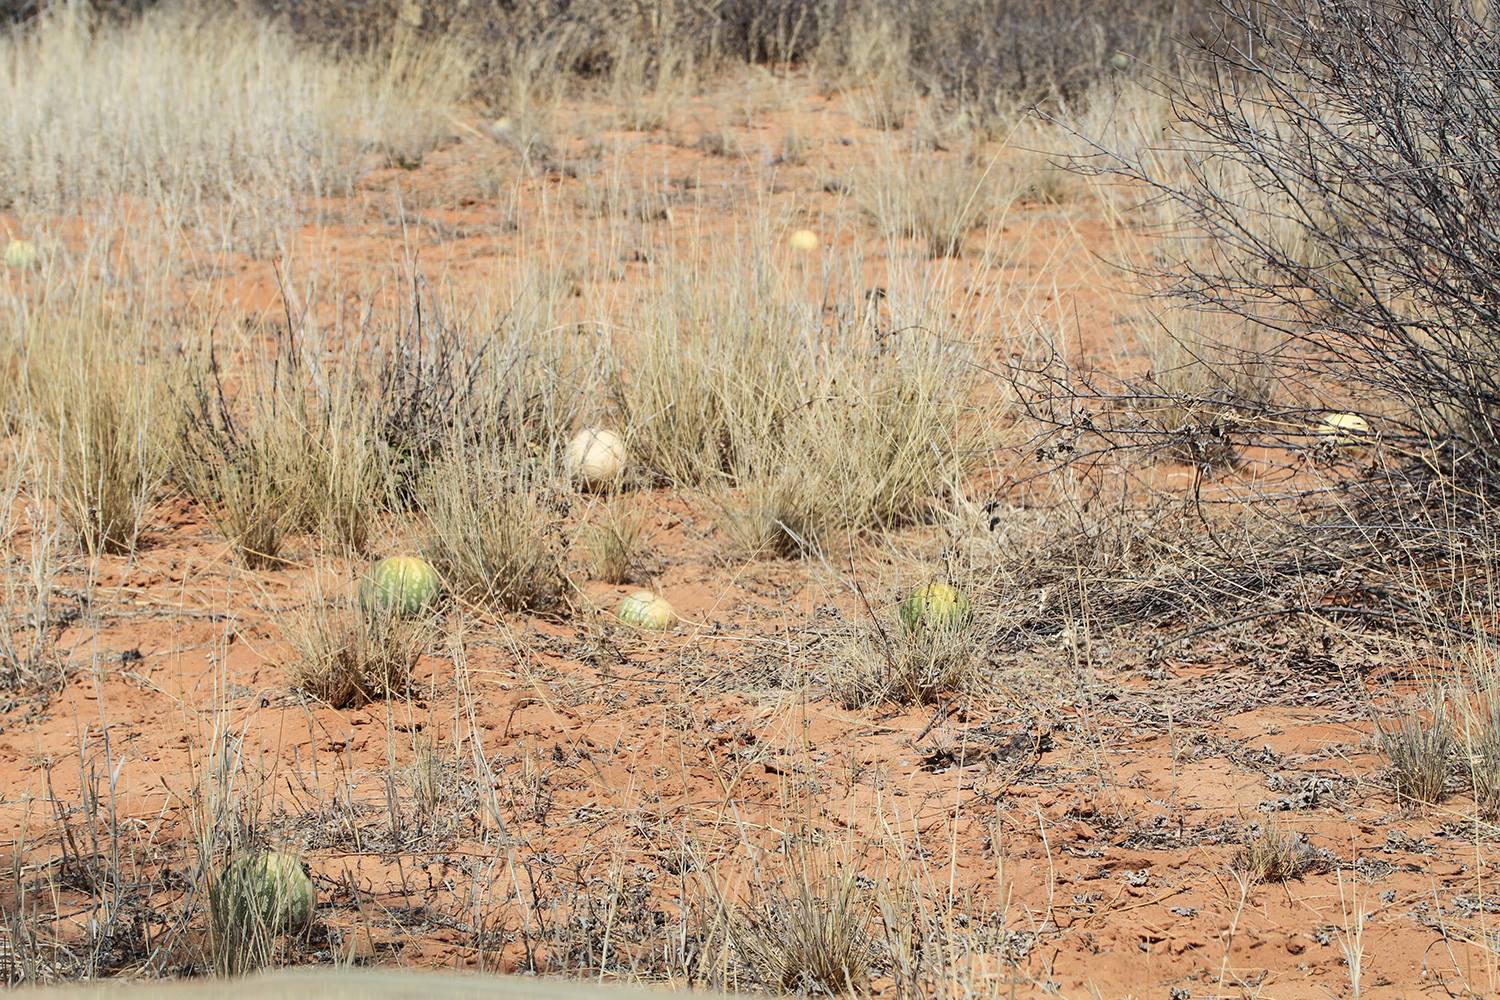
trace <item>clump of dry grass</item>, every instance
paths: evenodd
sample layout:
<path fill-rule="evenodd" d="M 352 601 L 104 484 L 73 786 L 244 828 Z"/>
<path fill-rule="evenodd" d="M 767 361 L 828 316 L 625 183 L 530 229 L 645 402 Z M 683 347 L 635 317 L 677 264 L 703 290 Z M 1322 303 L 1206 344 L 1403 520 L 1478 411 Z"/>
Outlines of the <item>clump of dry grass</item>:
<path fill-rule="evenodd" d="M 20 30 L 0 39 L 0 78 L 24 83 L 0 91 L 0 191 L 19 202 L 55 207 L 91 197 L 138 192 L 168 192 L 198 197 L 221 197 L 244 187 L 334 193 L 347 189 L 367 166 L 366 154 L 377 150 L 397 160 L 417 159 L 447 132 L 446 113 L 464 93 L 470 71 L 469 58 L 451 43 L 401 46 L 359 57 L 339 57 L 302 45 L 278 28 L 232 8 L 167 5 L 132 19 L 107 20 L 93 16 L 85 4 L 58 4 Z"/>
<path fill-rule="evenodd" d="M 889 702 L 906 705 L 934 703 L 949 695 L 963 692 L 976 682 L 982 662 L 982 640 L 973 629 L 945 629 L 907 633 L 894 623 L 882 623 L 861 629 L 847 639 L 828 668 L 829 690 L 844 708 L 857 709 Z"/>
<path fill-rule="evenodd" d="M 457 445 L 432 468 L 421 493 L 420 509 L 428 524 L 422 551 L 454 593 L 467 601 L 515 610 L 543 610 L 555 607 L 564 599 L 566 580 L 562 559 L 561 521 L 570 495 L 554 470 L 529 453 L 501 447 Z"/>
<path fill-rule="evenodd" d="M 887 240 L 916 239 L 930 258 L 960 257 L 969 233 L 1004 213 L 1017 193 L 1006 172 L 995 172 L 996 159 L 974 148 L 957 155 L 936 154 L 923 150 L 894 147 L 885 155 L 875 157 L 856 172 L 854 191 L 857 201 Z"/>
<path fill-rule="evenodd" d="M 293 352 L 284 351 L 263 371 L 255 358 L 247 359 L 240 393 L 228 391 L 215 354 L 190 369 L 184 378 L 184 405 L 178 421 L 177 475 L 192 495 L 204 504 L 239 558 L 250 566 L 276 566 L 286 540 L 297 531 L 314 531 L 327 540 L 354 551 L 363 551 L 372 523 L 384 500 L 386 464 L 376 416 L 359 380 L 354 375 L 309 370 Z"/>
<path fill-rule="evenodd" d="M 874 5 L 863 4 L 856 7 L 839 30 L 825 33 L 813 58 L 827 90 L 843 91 L 854 119 L 866 127 L 884 130 L 897 130 L 905 125 L 917 102 L 917 89 L 912 72 L 910 25 Z"/>
<path fill-rule="evenodd" d="M 965 420 L 967 381 L 959 357 L 916 337 L 890 345 L 888 353 L 876 357 L 840 356 L 802 386 L 805 402 L 779 429 L 747 441 L 746 459 L 731 491 L 719 494 L 720 522 L 735 548 L 749 554 L 798 555 L 822 550 L 830 542 L 851 534 L 892 529 L 924 520 L 959 489 L 973 455 Z"/>
<path fill-rule="evenodd" d="M 36 319 L 26 334 L 25 409 L 39 421 L 40 437 L 49 460 L 48 481 L 62 514 L 87 551 L 94 553 L 132 550 L 163 477 L 165 454 L 160 432 L 159 401 L 163 388 L 156 369 L 145 360 L 142 332 L 118 316 L 85 307 Z"/>
<path fill-rule="evenodd" d="M 1376 719 L 1376 737 L 1379 747 L 1389 764 L 1388 776 L 1397 800 L 1403 803 L 1428 804 L 1438 802 L 1446 795 L 1450 766 L 1459 746 L 1454 730 L 1453 710 L 1445 690 L 1437 686 L 1427 697 L 1408 701 L 1386 717 Z"/>
<path fill-rule="evenodd" d="M 740 474 L 756 441 L 775 436 L 803 400 L 801 367 L 817 354 L 808 339 L 807 320 L 777 292 L 772 275 L 762 261 L 745 279 L 718 284 L 712 297 L 699 290 L 711 287 L 685 271 L 676 273 L 650 315 L 651 323 L 631 348 L 622 350 L 612 388 L 616 405 L 628 423 L 632 454 L 657 481 L 695 487 Z M 724 273 L 711 263 L 703 268 L 702 281 L 718 280 Z"/>
<path fill-rule="evenodd" d="M 313 602 L 284 625 L 286 636 L 295 654 L 287 670 L 297 688 L 336 708 L 356 706 L 376 699 L 404 694 L 415 663 L 432 648 L 438 630 L 435 621 L 428 616 L 404 617 L 385 610 L 360 608 L 344 603 L 326 601 L 315 595 Z"/>
<path fill-rule="evenodd" d="M 0 689 L 10 692 L 49 692 L 55 690 L 63 678 L 64 666 L 50 642 L 50 604 L 58 567 L 55 550 L 62 532 L 49 511 L 27 504 L 24 531 L 30 542 L 18 553 L 15 548 L 17 537 L 23 530 L 18 518 L 25 476 L 34 459 L 25 441 L 22 447 L 6 458 L 4 479 L 0 481 Z"/>
<path fill-rule="evenodd" d="M 585 528 L 585 543 L 589 568 L 595 578 L 614 584 L 630 582 L 639 570 L 640 551 L 646 524 L 644 516 L 640 512 L 626 509 L 618 499 L 606 503 L 597 519 Z"/>
<path fill-rule="evenodd" d="M 1274 819 L 1246 830 L 1241 847 L 1232 860 L 1230 867 L 1250 884 L 1277 883 L 1298 878 L 1319 866 L 1323 861 L 1301 835 L 1283 828 L 1279 822 Z"/>
<path fill-rule="evenodd" d="M 660 481 L 707 489 L 733 547 L 748 554 L 793 555 L 815 551 L 842 534 L 890 529 L 922 520 L 956 490 L 975 458 L 973 425 L 967 419 L 974 386 L 965 349 L 914 317 L 909 333 L 886 333 L 862 290 L 837 303 L 835 326 L 780 287 L 766 261 L 760 258 L 738 282 L 710 261 L 700 282 L 691 272 L 680 273 L 651 312 L 654 324 L 615 367 L 614 400 L 628 427 L 633 455 Z M 912 310 L 926 320 L 925 304 Z"/>
<path fill-rule="evenodd" d="M 861 994 L 867 989 L 875 957 L 871 923 L 856 881 L 857 872 L 851 864 L 828 872 L 815 871 L 803 860 L 785 881 L 763 886 L 749 913 L 743 916 L 733 936 L 735 945 L 766 988 L 782 993 L 813 994 Z"/>

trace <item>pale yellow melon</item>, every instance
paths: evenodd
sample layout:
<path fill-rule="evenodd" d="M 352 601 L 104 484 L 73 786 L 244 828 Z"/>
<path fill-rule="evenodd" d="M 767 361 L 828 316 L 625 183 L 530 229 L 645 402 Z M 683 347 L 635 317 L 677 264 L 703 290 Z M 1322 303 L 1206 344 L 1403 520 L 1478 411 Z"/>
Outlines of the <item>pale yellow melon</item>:
<path fill-rule="evenodd" d="M 564 459 L 566 469 L 570 477 L 591 488 L 602 488 L 618 483 L 625 470 L 627 454 L 624 440 L 612 430 L 594 428 L 582 431 L 572 439 L 566 450 Z"/>
<path fill-rule="evenodd" d="M 1367 420 L 1358 414 L 1350 413 L 1335 413 L 1325 416 L 1317 432 L 1325 440 L 1337 446 L 1344 446 L 1360 443 L 1369 437 L 1370 427 Z"/>
<path fill-rule="evenodd" d="M 791 234 L 788 241 L 790 247 L 794 250 L 802 252 L 810 252 L 818 249 L 820 242 L 818 237 L 813 231 L 806 229 L 798 229 Z"/>
<path fill-rule="evenodd" d="M 623 622 L 644 629 L 663 630 L 672 628 L 678 620 L 677 615 L 671 604 L 664 598 L 650 591 L 641 590 L 629 595 L 620 602 L 615 615 Z"/>

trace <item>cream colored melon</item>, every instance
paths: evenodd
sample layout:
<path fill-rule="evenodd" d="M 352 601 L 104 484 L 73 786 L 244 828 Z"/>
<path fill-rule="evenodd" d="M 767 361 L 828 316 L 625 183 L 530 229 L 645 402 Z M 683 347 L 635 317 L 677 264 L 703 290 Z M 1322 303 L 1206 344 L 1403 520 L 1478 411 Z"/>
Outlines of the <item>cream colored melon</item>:
<path fill-rule="evenodd" d="M 572 439 L 565 453 L 565 466 L 570 477 L 591 488 L 600 488 L 615 484 L 622 476 L 625 470 L 627 454 L 624 440 L 613 431 L 595 428 L 582 431 Z"/>
<path fill-rule="evenodd" d="M 820 242 L 818 236 L 813 231 L 806 229 L 798 229 L 791 234 L 788 241 L 790 247 L 794 250 L 802 252 L 810 252 L 818 249 Z"/>
<path fill-rule="evenodd" d="M 1335 445 L 1342 446 L 1355 444 L 1367 439 L 1370 433 L 1370 427 L 1365 417 L 1352 413 L 1335 413 L 1325 416 L 1317 431 L 1326 440 Z"/>
<path fill-rule="evenodd" d="M 675 609 L 665 598 L 650 591 L 641 590 L 629 595 L 621 601 L 616 611 L 616 616 L 623 622 L 643 629 L 662 630 L 673 628 L 678 619 Z"/>

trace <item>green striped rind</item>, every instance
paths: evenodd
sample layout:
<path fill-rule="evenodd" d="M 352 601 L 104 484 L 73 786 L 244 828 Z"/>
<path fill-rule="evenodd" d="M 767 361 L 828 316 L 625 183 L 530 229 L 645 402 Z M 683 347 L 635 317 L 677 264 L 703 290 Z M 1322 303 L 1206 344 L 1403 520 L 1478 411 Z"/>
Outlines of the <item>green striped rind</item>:
<path fill-rule="evenodd" d="M 902 605 L 900 611 L 900 617 L 903 625 L 909 633 L 938 630 L 955 631 L 967 627 L 972 620 L 972 608 L 968 598 L 949 585 L 941 583 L 930 583 L 915 588 Z"/>
<path fill-rule="evenodd" d="M 303 929 L 311 923 L 315 906 L 315 890 L 298 857 L 288 854 L 266 851 L 241 856 L 232 861 L 216 879 L 210 893 L 211 916 L 220 932 L 251 933 L 274 935 Z"/>
<path fill-rule="evenodd" d="M 8 267 L 16 269 L 28 269 L 36 266 L 40 258 L 39 251 L 35 244 L 28 241 L 13 239 L 8 244 L 4 253 L 4 262 Z"/>
<path fill-rule="evenodd" d="M 435 603 L 441 588 L 439 577 L 434 568 L 424 560 L 416 557 L 398 556 L 381 559 L 371 567 L 360 585 L 360 605 L 367 613 L 379 610 L 402 616 L 417 615 Z"/>
<path fill-rule="evenodd" d="M 623 599 L 617 608 L 616 615 L 622 622 L 644 629 L 663 630 L 672 628 L 677 623 L 677 615 L 671 605 L 663 598 L 649 591 L 638 591 Z"/>

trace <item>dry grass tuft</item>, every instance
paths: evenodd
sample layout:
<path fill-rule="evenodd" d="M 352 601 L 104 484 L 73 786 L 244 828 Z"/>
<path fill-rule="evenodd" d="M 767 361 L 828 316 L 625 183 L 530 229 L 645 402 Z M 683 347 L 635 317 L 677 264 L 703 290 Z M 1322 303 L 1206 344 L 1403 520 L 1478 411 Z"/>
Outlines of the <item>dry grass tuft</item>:
<path fill-rule="evenodd" d="M 976 148 L 957 155 L 936 154 L 921 149 L 896 147 L 862 167 L 855 175 L 855 197 L 886 239 L 916 239 L 931 259 L 961 256 L 968 234 L 1003 214 L 1019 191 L 1007 171 L 995 172 L 996 158 L 987 157 Z"/>
<path fill-rule="evenodd" d="M 867 989 L 874 958 L 873 931 L 855 880 L 857 873 L 850 865 L 825 874 L 810 870 L 805 860 L 784 882 L 765 886 L 734 935 L 735 944 L 765 987 L 778 993 L 860 995 Z"/>
<path fill-rule="evenodd" d="M 977 681 L 982 663 L 982 641 L 972 629 L 906 632 L 895 623 L 864 628 L 850 638 L 838 652 L 828 671 L 829 690 L 844 708 L 859 709 L 885 703 L 908 705 L 936 703 L 947 696 L 965 691 Z"/>
<path fill-rule="evenodd" d="M 596 520 L 585 528 L 585 544 L 590 572 L 595 578 L 611 584 L 620 584 L 632 581 L 640 569 L 641 547 L 646 526 L 645 517 L 638 511 L 629 510 L 617 499 L 606 503 Z"/>
<path fill-rule="evenodd" d="M 1379 747 L 1389 764 L 1388 778 L 1399 803 L 1435 804 L 1446 795 L 1450 766 L 1459 746 L 1454 730 L 1453 712 L 1446 691 L 1439 687 L 1424 698 L 1409 701 L 1385 718 L 1376 718 L 1376 736 Z"/>
<path fill-rule="evenodd" d="M 261 369 L 253 358 L 245 363 L 244 382 L 236 394 L 227 389 L 215 354 L 190 368 L 184 378 L 183 407 L 178 423 L 177 474 L 191 494 L 204 504 L 239 558 L 248 565 L 262 567 L 280 564 L 283 545 L 294 532 L 309 531 L 348 550 L 363 552 L 373 520 L 384 501 L 387 465 L 376 416 L 357 378 L 308 368 L 288 349 Z"/>
<path fill-rule="evenodd" d="M 133 549 L 163 477 L 165 453 L 160 431 L 159 404 L 163 387 L 155 369 L 143 358 L 144 342 L 141 331 L 118 317 L 86 308 L 36 319 L 26 334 L 25 385 L 28 411 L 38 419 L 40 436 L 49 460 L 48 481 L 64 518 L 88 552 L 123 552 Z"/>
<path fill-rule="evenodd" d="M 791 556 L 822 551 L 828 544 L 861 532 L 889 530 L 925 520 L 960 489 L 972 451 L 964 423 L 967 381 L 957 357 L 926 341 L 912 339 L 890 345 L 889 353 L 875 357 L 841 356 L 803 387 L 806 404 L 775 433 L 749 440 L 735 490 L 719 495 L 720 522 L 735 549 L 747 554 Z"/>
<path fill-rule="evenodd" d="M 567 583 L 562 560 L 561 522 L 571 495 L 555 470 L 531 454 L 501 447 L 459 445 L 433 467 L 421 492 L 420 509 L 428 524 L 423 553 L 454 593 L 468 602 L 514 610 L 534 611 L 552 609 L 563 601 Z"/>
<path fill-rule="evenodd" d="M 1231 862 L 1232 869 L 1250 884 L 1279 883 L 1298 878 L 1320 866 L 1322 857 L 1308 845 L 1304 836 L 1285 829 L 1276 820 L 1269 820 L 1263 825 L 1254 826 L 1246 831 L 1241 848 Z"/>
<path fill-rule="evenodd" d="M 730 271 L 709 263 L 704 281 L 668 286 L 640 343 L 616 365 L 615 401 L 628 426 L 632 452 L 658 481 L 707 489 L 731 544 L 743 554 L 794 555 L 814 552 L 844 534 L 891 529 L 923 520 L 958 488 L 976 453 L 968 415 L 974 384 L 963 345 L 944 339 L 945 322 L 927 326 L 920 306 L 906 332 L 896 334 L 882 327 L 878 297 L 855 292 L 836 305 L 834 327 L 785 292 L 764 260 L 745 277 L 725 280 Z"/>
<path fill-rule="evenodd" d="M 335 708 L 346 708 L 405 693 L 415 663 L 432 648 L 437 636 L 437 624 L 429 617 L 402 617 L 389 612 L 324 601 L 317 598 L 283 627 L 296 656 L 287 669 L 296 687 Z"/>

